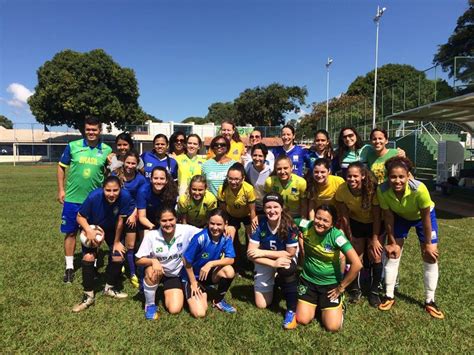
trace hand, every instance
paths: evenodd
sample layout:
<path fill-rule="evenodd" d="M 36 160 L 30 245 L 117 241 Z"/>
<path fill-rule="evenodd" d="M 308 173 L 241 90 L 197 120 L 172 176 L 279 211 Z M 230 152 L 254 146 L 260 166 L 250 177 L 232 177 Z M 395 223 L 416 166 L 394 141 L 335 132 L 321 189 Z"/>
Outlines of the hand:
<path fill-rule="evenodd" d="M 251 227 L 253 233 L 257 228 L 259 223 L 258 218 L 257 216 L 253 218 L 252 220 Z"/>
<path fill-rule="evenodd" d="M 255 248 L 247 251 L 247 256 L 252 259 L 255 259 L 263 256 L 263 251 L 257 248 Z"/>
<path fill-rule="evenodd" d="M 163 268 L 160 262 L 156 259 L 152 259 L 152 268 L 154 275 L 158 278 L 156 279 L 160 279 L 164 272 Z"/>
<path fill-rule="evenodd" d="M 94 229 L 90 227 L 88 227 L 85 231 L 86 238 L 91 242 L 91 246 L 93 247 L 97 247 L 100 245 L 100 241 L 99 243 L 96 238 L 97 234 L 101 234 L 103 237 L 104 233 L 102 229 Z"/>
<path fill-rule="evenodd" d="M 393 259 L 397 259 L 399 258 L 401 253 L 401 249 L 399 245 L 395 243 L 396 244 L 389 244 L 385 245 L 385 250 L 388 257 Z"/>
<path fill-rule="evenodd" d="M 191 297 L 200 298 L 202 295 L 202 291 L 197 282 L 193 282 L 195 283 L 191 283 L 190 287 L 191 289 Z"/>
<path fill-rule="evenodd" d="M 123 244 L 119 241 L 118 242 L 114 242 L 112 254 L 115 254 L 116 252 L 120 253 L 121 257 L 123 257 L 127 250 Z"/>
<path fill-rule="evenodd" d="M 423 255 L 423 259 L 428 262 L 436 262 L 439 256 L 439 253 L 437 248 L 437 244 L 433 244 L 432 243 L 428 244 L 425 244 L 424 246 Z"/>
<path fill-rule="evenodd" d="M 209 262 L 208 261 L 201 269 L 199 275 L 199 280 L 201 281 L 205 281 L 207 278 L 210 271 L 212 267 L 211 263 Z"/>
<path fill-rule="evenodd" d="M 110 153 L 107 157 L 107 163 L 110 165 L 112 162 L 113 157 L 117 156 L 116 155 L 115 153 Z"/>
<path fill-rule="evenodd" d="M 291 263 L 291 260 L 285 257 L 280 257 L 274 261 L 274 267 L 277 268 L 289 268 Z"/>
<path fill-rule="evenodd" d="M 379 241 L 377 237 L 376 239 L 372 239 L 369 244 L 369 256 L 373 259 L 380 259 L 383 251 L 383 247 L 381 243 Z"/>
<path fill-rule="evenodd" d="M 59 192 L 58 190 L 58 194 L 57 199 L 60 204 L 64 204 L 65 195 L 65 191 L 64 190 L 60 190 Z"/>
<path fill-rule="evenodd" d="M 405 150 L 401 149 L 402 148 L 397 148 L 397 156 L 400 157 L 406 157 L 406 153 Z"/>
<path fill-rule="evenodd" d="M 339 286 L 335 288 L 328 291 L 328 297 L 331 301 L 333 300 L 337 300 L 344 291 L 344 290 L 340 288 L 340 285 L 337 285 Z"/>
<path fill-rule="evenodd" d="M 137 218 L 137 214 L 138 213 L 134 212 L 128 218 L 126 222 L 126 223 L 130 228 L 134 228 L 136 224 Z"/>
<path fill-rule="evenodd" d="M 149 230 L 151 230 L 155 229 L 155 225 L 152 223 L 150 223 L 150 225 L 148 227 Z"/>

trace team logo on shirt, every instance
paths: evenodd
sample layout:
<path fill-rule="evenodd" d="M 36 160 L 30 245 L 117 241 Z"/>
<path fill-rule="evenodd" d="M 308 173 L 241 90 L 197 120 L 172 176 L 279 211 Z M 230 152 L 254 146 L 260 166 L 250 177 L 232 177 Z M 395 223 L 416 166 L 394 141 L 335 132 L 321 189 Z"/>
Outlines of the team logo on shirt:
<path fill-rule="evenodd" d="M 119 213 L 119 208 L 117 205 L 113 210 L 113 214 L 116 215 Z"/>
<path fill-rule="evenodd" d="M 182 249 L 182 243 L 177 243 L 177 249 L 180 250 Z"/>
<path fill-rule="evenodd" d="M 293 155 L 293 160 L 292 158 L 293 162 L 298 162 L 299 160 L 299 156 L 297 155 Z"/>
<path fill-rule="evenodd" d="M 324 246 L 324 250 L 327 252 L 332 252 L 333 250 L 331 246 L 332 245 L 327 244 Z"/>
<path fill-rule="evenodd" d="M 209 258 L 209 254 L 207 252 L 203 252 L 205 253 L 202 253 L 201 258 L 204 259 L 208 259 Z"/>
<path fill-rule="evenodd" d="M 151 167 L 154 165 L 151 163 L 147 163 L 146 165 L 147 167 Z"/>
<path fill-rule="evenodd" d="M 162 253 L 163 251 L 163 247 L 157 247 L 156 249 L 156 253 Z"/>
<path fill-rule="evenodd" d="M 298 193 L 298 192 L 297 188 L 293 187 L 291 189 L 291 194 L 295 194 L 294 195 Z"/>
<path fill-rule="evenodd" d="M 298 295 L 301 296 L 307 293 L 307 291 L 308 287 L 303 285 L 299 285 L 297 289 Z"/>
<path fill-rule="evenodd" d="M 346 239 L 342 236 L 338 236 L 340 237 L 337 237 L 335 241 L 338 246 L 341 247 L 346 243 Z"/>

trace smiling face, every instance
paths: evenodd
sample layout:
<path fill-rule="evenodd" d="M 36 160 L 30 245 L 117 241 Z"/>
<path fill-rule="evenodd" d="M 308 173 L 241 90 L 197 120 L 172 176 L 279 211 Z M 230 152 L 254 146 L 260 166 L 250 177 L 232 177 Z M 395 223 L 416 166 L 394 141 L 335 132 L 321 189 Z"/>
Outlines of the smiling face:
<path fill-rule="evenodd" d="M 174 235 L 177 221 L 176 218 L 173 213 L 169 211 L 166 211 L 161 214 L 159 222 L 162 232 L 163 236 L 168 237 L 173 237 Z"/>
<path fill-rule="evenodd" d="M 174 143 L 174 150 L 176 154 L 179 154 L 183 152 L 184 151 L 185 143 L 185 137 L 182 135 L 178 135 Z"/>
<path fill-rule="evenodd" d="M 282 129 L 281 134 L 281 138 L 284 146 L 289 147 L 293 145 L 294 135 L 291 129 L 286 127 Z"/>
<path fill-rule="evenodd" d="M 238 190 L 242 185 L 244 178 L 239 170 L 229 170 L 227 176 L 227 180 L 231 189 L 234 190 Z"/>
<path fill-rule="evenodd" d="M 333 225 L 333 219 L 330 213 L 327 211 L 320 209 L 316 212 L 314 219 L 314 224 L 313 224 L 315 229 L 318 234 L 323 234 L 327 232 Z"/>
<path fill-rule="evenodd" d="M 167 181 L 167 177 L 165 172 L 161 170 L 154 170 L 152 177 L 151 175 L 151 180 L 152 188 L 154 192 L 161 192 L 166 185 Z"/>
<path fill-rule="evenodd" d="M 363 176 L 359 168 L 355 167 L 351 167 L 347 170 L 346 181 L 348 186 L 353 190 L 360 190 L 362 186 L 362 182 L 365 177 L 366 176 Z"/>
<path fill-rule="evenodd" d="M 209 231 L 211 235 L 211 237 L 216 238 L 220 237 L 223 233 L 224 233 L 226 224 L 224 220 L 221 216 L 217 215 L 213 215 L 209 220 L 208 225 Z"/>
<path fill-rule="evenodd" d="M 253 163 L 256 168 L 260 168 L 264 167 L 265 163 L 265 157 L 261 149 L 255 149 L 252 155 L 252 159 Z"/>
<path fill-rule="evenodd" d="M 103 190 L 105 198 L 109 204 L 112 204 L 116 202 L 120 194 L 120 189 L 121 191 L 120 185 L 115 181 L 109 181 L 103 188 Z"/>
<path fill-rule="evenodd" d="M 264 212 L 268 220 L 273 222 L 277 221 L 281 218 L 282 210 L 283 210 L 281 205 L 277 202 L 273 201 L 268 201 L 264 206 Z"/>
<path fill-rule="evenodd" d="M 249 141 L 251 146 L 255 146 L 254 145 L 262 142 L 262 138 L 261 133 L 260 131 L 253 131 L 249 136 Z"/>
<path fill-rule="evenodd" d="M 129 156 L 125 159 L 124 164 L 124 168 L 126 173 L 129 174 L 136 171 L 136 170 L 138 163 L 137 158 L 133 156 Z"/>
<path fill-rule="evenodd" d="M 129 143 L 127 141 L 120 139 L 119 139 L 116 144 L 118 154 L 122 156 L 129 152 L 131 148 Z"/>
<path fill-rule="evenodd" d="M 404 193 L 409 177 L 408 171 L 401 167 L 395 167 L 390 170 L 390 171 L 388 175 L 389 184 L 395 193 L 399 193 L 400 194 Z"/>
<path fill-rule="evenodd" d="M 233 124 L 226 123 L 222 123 L 221 128 L 221 134 L 230 141 L 231 141 L 233 135 L 235 131 L 232 125 Z"/>
<path fill-rule="evenodd" d="M 199 201 L 204 197 L 206 189 L 206 184 L 203 182 L 196 181 L 191 184 L 190 191 L 191 196 L 195 201 Z"/>
<path fill-rule="evenodd" d="M 187 141 L 186 146 L 188 155 L 193 156 L 194 156 L 198 153 L 200 146 L 199 141 L 197 137 L 192 136 L 187 139 Z"/>
<path fill-rule="evenodd" d="M 355 143 L 356 145 L 357 138 L 354 131 L 350 129 L 347 129 L 342 132 L 343 141 L 346 146 L 350 149 L 356 148 L 355 147 Z"/>
<path fill-rule="evenodd" d="M 100 125 L 95 125 L 87 124 L 86 122 L 84 131 L 85 133 L 85 137 L 89 144 L 94 143 L 95 143 L 99 140 L 100 132 Z"/>
<path fill-rule="evenodd" d="M 383 132 L 378 131 L 374 131 L 371 136 L 371 143 L 374 149 L 378 152 L 383 151 L 388 141 Z"/>
<path fill-rule="evenodd" d="M 154 142 L 154 149 L 157 155 L 161 156 L 166 154 L 167 149 L 168 147 L 168 143 L 167 143 L 165 138 L 159 137 L 161 138 L 157 138 Z"/>
<path fill-rule="evenodd" d="M 276 174 L 280 180 L 284 182 L 289 180 L 291 176 L 292 171 L 292 167 L 290 161 L 287 159 L 282 159 L 277 162 L 275 168 L 276 170 Z"/>
<path fill-rule="evenodd" d="M 321 165 L 315 165 L 313 171 L 313 176 L 316 183 L 316 184 L 321 185 L 326 185 L 329 174 L 329 170 L 324 165 L 320 164 Z"/>
<path fill-rule="evenodd" d="M 227 148 L 226 143 L 224 139 L 218 139 L 211 147 L 215 155 L 219 157 L 226 154 L 227 152 Z"/>
<path fill-rule="evenodd" d="M 319 133 L 315 136 L 314 145 L 317 153 L 322 154 L 328 146 L 329 142 L 324 133 Z"/>

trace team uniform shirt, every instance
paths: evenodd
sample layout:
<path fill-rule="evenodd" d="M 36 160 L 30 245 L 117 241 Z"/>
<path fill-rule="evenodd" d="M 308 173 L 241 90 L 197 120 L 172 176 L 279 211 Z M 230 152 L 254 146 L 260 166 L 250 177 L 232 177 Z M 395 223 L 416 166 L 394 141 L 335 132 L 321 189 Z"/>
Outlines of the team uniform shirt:
<path fill-rule="evenodd" d="M 217 196 L 218 190 L 223 183 L 227 175 L 228 169 L 237 161 L 231 160 L 223 164 L 218 163 L 215 159 L 210 159 L 202 164 L 202 175 L 205 176 L 209 191 L 215 196 Z"/>
<path fill-rule="evenodd" d="M 193 236 L 202 230 L 190 225 L 176 224 L 175 234 L 168 244 L 164 237 L 161 228 L 157 230 L 146 231 L 142 242 L 139 249 L 135 255 L 138 259 L 144 257 L 158 260 L 162 266 L 164 272 L 164 276 L 169 277 L 179 277 L 183 266 L 182 256 Z"/>
<path fill-rule="evenodd" d="M 246 148 L 245 150 L 245 145 L 241 142 L 237 142 L 231 139 L 230 143 L 230 147 L 229 152 L 225 155 L 229 158 L 237 162 L 240 162 L 243 155 L 244 155 Z M 207 159 L 209 160 L 215 157 L 215 155 L 212 149 L 209 149 L 207 155 Z"/>
<path fill-rule="evenodd" d="M 281 155 L 287 156 L 291 160 L 293 167 L 293 173 L 299 176 L 303 176 L 304 172 L 304 163 L 307 152 L 307 149 L 297 145 L 294 145 L 290 150 L 286 151 L 282 146 L 274 148 L 273 151 L 274 157 L 277 158 Z"/>
<path fill-rule="evenodd" d="M 271 169 L 272 172 L 274 168 L 275 157 L 271 150 L 268 150 L 268 152 L 265 161 L 265 165 Z M 251 163 L 252 165 L 253 160 L 251 154 L 251 148 L 249 147 L 248 151 L 243 157 L 243 158 L 244 163 L 246 170 Z"/>
<path fill-rule="evenodd" d="M 110 163 L 107 168 L 108 168 L 109 171 L 113 171 L 117 169 L 122 167 L 124 163 L 116 156 L 118 155 L 114 155 L 111 159 Z M 142 159 L 140 157 L 139 160 L 137 167 L 137 170 L 142 170 L 144 167 L 144 163 Z"/>
<path fill-rule="evenodd" d="M 191 180 L 195 175 L 201 175 L 201 170 L 202 164 L 207 160 L 204 158 L 196 155 L 195 157 L 191 158 L 186 154 L 182 154 L 175 157 L 178 164 L 178 186 L 180 195 L 184 194 L 188 188 Z"/>
<path fill-rule="evenodd" d="M 398 149 L 390 149 L 381 157 L 377 156 L 376 151 L 372 150 L 368 153 L 367 158 L 367 163 L 369 168 L 373 173 L 377 180 L 378 184 L 382 184 L 383 182 L 387 180 L 387 172 L 385 166 L 385 162 L 389 159 L 398 155 Z"/>
<path fill-rule="evenodd" d="M 389 209 L 396 214 L 405 219 L 411 221 L 415 221 L 421 219 L 421 215 L 420 210 L 427 208 L 434 209 L 434 203 L 431 199 L 429 192 L 425 184 L 415 179 L 409 179 L 406 185 L 404 194 L 400 201 L 397 197 L 387 181 L 377 187 L 377 195 L 381 208 L 385 210 Z"/>
<path fill-rule="evenodd" d="M 280 179 L 276 176 L 271 176 L 266 179 L 264 189 L 265 193 L 273 192 L 277 192 L 283 197 L 284 203 L 290 214 L 294 217 L 299 216 L 300 212 L 300 201 L 304 198 L 306 198 L 306 191 L 307 185 L 306 180 L 299 176 L 295 174 L 291 174 L 291 176 L 286 185 L 287 186 L 282 186 Z"/>
<path fill-rule="evenodd" d="M 59 165 L 65 168 L 69 167 L 67 175 L 65 201 L 72 203 L 82 203 L 91 191 L 101 186 L 104 179 L 104 168 L 107 163 L 107 157 L 112 151 L 111 147 L 104 143 L 100 143 L 94 147 L 89 147 L 86 139 L 80 139 L 68 143 L 59 161 Z"/>
<path fill-rule="evenodd" d="M 308 150 L 304 160 L 306 171 L 310 171 L 312 172 L 314 168 L 316 160 L 321 158 L 325 158 L 325 156 L 324 155 L 320 155 L 316 152 L 312 150 Z M 331 161 L 330 172 L 335 173 L 337 169 L 337 159 L 333 158 L 334 159 L 327 159 Z"/>
<path fill-rule="evenodd" d="M 228 185 L 224 191 L 222 186 L 220 186 L 218 192 L 217 197 L 218 201 L 225 204 L 227 213 L 231 216 L 235 218 L 242 218 L 250 215 L 250 211 L 249 204 L 254 203 L 256 199 L 253 186 L 248 183 L 244 181 L 236 195 L 231 189 Z"/>
<path fill-rule="evenodd" d="M 138 193 L 141 187 L 149 183 L 145 177 L 141 174 L 137 172 L 135 176 L 132 180 L 128 180 L 123 182 L 123 188 L 128 191 L 134 200 L 135 201 L 137 201 L 137 197 Z M 118 175 L 114 172 L 113 171 L 112 175 L 116 176 Z"/>
<path fill-rule="evenodd" d="M 265 166 L 263 170 L 259 172 L 259 171 L 254 168 L 253 163 L 251 163 L 246 166 L 246 175 L 250 184 L 254 187 L 254 189 L 256 200 L 256 208 L 261 210 L 263 207 L 263 198 L 265 194 L 264 188 L 266 179 L 269 177 L 272 171 L 272 168 Z"/>
<path fill-rule="evenodd" d="M 186 215 L 186 222 L 189 224 L 200 227 L 204 226 L 207 222 L 207 214 L 211 211 L 217 208 L 217 200 L 215 196 L 210 192 L 206 190 L 204 196 L 200 201 L 196 202 L 192 197 L 187 194 L 180 196 L 178 200 L 178 213 L 181 215 Z"/>
<path fill-rule="evenodd" d="M 342 276 L 341 272 L 339 259 L 341 250 L 345 255 L 352 247 L 352 246 L 342 231 L 332 226 L 324 235 L 319 235 L 314 228 L 312 221 L 305 223 L 302 227 L 304 247 L 304 261 L 303 270 L 301 276 L 304 279 L 317 285 L 330 285 L 338 283 L 342 280 Z"/>
<path fill-rule="evenodd" d="M 347 151 L 340 162 L 340 168 L 342 172 L 342 176 L 345 178 L 347 171 L 347 169 L 350 163 L 357 162 L 367 163 L 367 156 L 369 152 L 373 150 L 373 147 L 369 144 L 365 145 L 359 149 L 354 151 Z"/>
<path fill-rule="evenodd" d="M 345 183 L 344 179 L 338 176 L 328 175 L 327 181 L 326 185 L 322 186 L 323 187 L 318 186 L 316 194 L 311 198 L 314 203 L 314 207 L 315 209 L 323 204 L 327 204 L 335 206 L 335 196 L 338 189 L 341 185 Z"/>
<path fill-rule="evenodd" d="M 135 205 L 131 196 L 127 190 L 120 190 L 120 195 L 114 203 L 110 204 L 106 199 L 102 188 L 97 188 L 89 194 L 79 210 L 79 214 L 83 217 L 86 218 L 89 224 L 97 225 L 108 231 L 114 230 L 119 216 L 128 217 L 134 212 Z"/>
<path fill-rule="evenodd" d="M 166 169 L 170 174 L 175 181 L 178 176 L 178 166 L 176 160 L 171 157 L 167 154 L 162 160 L 152 151 L 149 152 L 145 152 L 140 156 L 144 162 L 144 167 L 145 177 L 150 180 L 152 170 L 156 167 L 162 167 Z"/>
<path fill-rule="evenodd" d="M 344 203 L 347 207 L 349 211 L 349 217 L 354 220 L 363 223 L 373 223 L 372 206 L 378 206 L 379 204 L 376 193 L 375 192 L 372 200 L 371 207 L 367 209 L 362 209 L 362 195 L 357 196 L 352 193 L 349 188 L 345 181 L 337 190 L 335 196 L 335 200 L 338 202 Z"/>
<path fill-rule="evenodd" d="M 299 230 L 296 228 L 289 228 L 287 238 L 283 241 L 276 233 L 276 231 L 272 231 L 269 226 L 267 218 L 263 217 L 259 222 L 257 229 L 252 233 L 249 242 L 259 245 L 259 249 L 265 250 L 282 251 L 288 248 L 298 246 L 298 238 Z"/>
<path fill-rule="evenodd" d="M 151 183 L 145 183 L 139 190 L 137 196 L 136 205 L 137 203 L 137 209 L 146 209 L 146 215 L 148 219 L 153 220 L 156 212 L 163 203 L 161 196 L 154 193 Z"/>
<path fill-rule="evenodd" d="M 234 258 L 236 257 L 233 245 L 233 242 L 231 238 L 224 235 L 220 236 L 217 242 L 213 241 L 209 233 L 208 227 L 194 236 L 191 240 L 188 247 L 182 256 L 188 263 L 192 265 L 194 276 L 198 279 L 201 268 L 210 261 L 218 260 L 222 258 Z M 186 272 L 183 268 L 182 275 L 183 280 L 188 281 L 188 277 Z"/>

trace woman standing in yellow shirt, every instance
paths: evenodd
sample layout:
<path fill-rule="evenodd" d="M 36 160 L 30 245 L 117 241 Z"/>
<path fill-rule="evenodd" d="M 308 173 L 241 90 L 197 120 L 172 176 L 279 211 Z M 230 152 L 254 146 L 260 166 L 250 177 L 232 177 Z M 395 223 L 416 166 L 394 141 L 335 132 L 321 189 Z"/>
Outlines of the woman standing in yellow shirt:
<path fill-rule="evenodd" d="M 201 138 L 196 134 L 190 134 L 186 140 L 186 154 L 181 154 L 175 157 L 178 164 L 178 184 L 179 194 L 181 195 L 185 194 L 188 188 L 192 178 L 196 175 L 200 175 L 202 170 L 201 169 L 202 164 L 207 160 L 197 155 L 202 145 Z"/>
<path fill-rule="evenodd" d="M 221 130 L 220 134 L 230 141 L 230 148 L 226 155 L 231 159 L 238 162 L 242 162 L 242 157 L 245 153 L 245 146 L 241 140 L 240 136 L 236 128 L 236 126 L 232 121 L 228 120 L 224 120 L 221 124 Z M 207 159 L 213 158 L 215 156 L 213 151 L 210 149 L 207 154 Z"/>

